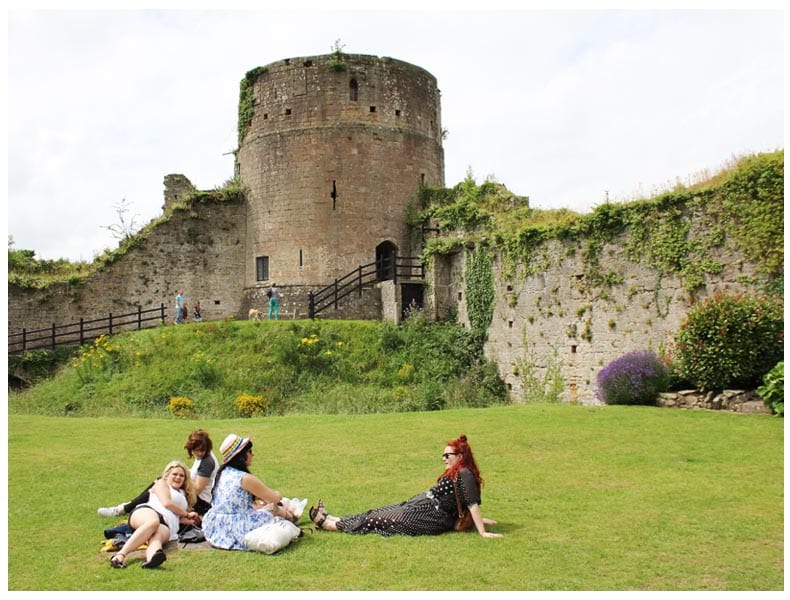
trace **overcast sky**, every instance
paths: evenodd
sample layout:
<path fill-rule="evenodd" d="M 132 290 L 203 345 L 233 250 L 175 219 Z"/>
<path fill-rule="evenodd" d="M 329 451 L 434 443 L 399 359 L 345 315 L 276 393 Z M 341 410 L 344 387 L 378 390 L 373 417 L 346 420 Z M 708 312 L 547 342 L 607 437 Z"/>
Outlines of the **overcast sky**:
<path fill-rule="evenodd" d="M 310 10 L 295 11 L 10 10 L 8 16 L 8 230 L 17 249 L 33 249 L 39 258 L 85 260 L 118 243 L 106 227 L 120 223 L 117 208 L 124 201 L 139 227 L 162 213 L 164 175 L 183 173 L 201 190 L 220 186 L 233 176 L 239 82 L 249 69 L 283 59 L 330 53 L 339 38 L 345 52 L 392 57 L 418 65 L 436 76 L 442 96 L 446 186 L 454 186 L 471 170 L 478 183 L 490 176 L 540 208 L 569 208 L 585 213 L 606 200 L 630 200 L 717 170 L 735 156 L 784 148 L 784 14 L 776 10 L 504 10 Z"/>

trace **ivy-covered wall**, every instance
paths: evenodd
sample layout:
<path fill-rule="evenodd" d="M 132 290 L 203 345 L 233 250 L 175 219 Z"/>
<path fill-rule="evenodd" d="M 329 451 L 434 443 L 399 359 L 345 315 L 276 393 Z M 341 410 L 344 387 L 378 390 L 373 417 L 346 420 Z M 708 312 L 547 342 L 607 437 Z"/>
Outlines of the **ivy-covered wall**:
<path fill-rule="evenodd" d="M 439 230 L 422 249 L 431 266 L 431 301 L 436 316 L 455 315 L 473 330 L 485 325 L 486 355 L 496 362 L 515 400 L 543 399 L 595 403 L 596 373 L 612 360 L 632 350 L 671 352 L 671 341 L 692 304 L 720 291 L 735 294 L 781 293 L 783 288 L 783 152 L 744 158 L 735 167 L 693 187 L 675 190 L 649 200 L 601 206 L 586 216 L 563 211 L 536 211 L 498 185 L 487 182 L 478 187 L 468 180 L 451 191 L 443 190 L 421 200 L 421 207 L 410 218 Z"/>

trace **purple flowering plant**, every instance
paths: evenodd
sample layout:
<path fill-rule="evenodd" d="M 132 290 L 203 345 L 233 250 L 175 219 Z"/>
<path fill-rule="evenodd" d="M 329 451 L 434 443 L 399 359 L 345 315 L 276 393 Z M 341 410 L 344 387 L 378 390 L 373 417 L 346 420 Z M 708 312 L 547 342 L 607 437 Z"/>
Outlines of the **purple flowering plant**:
<path fill-rule="evenodd" d="M 596 394 L 599 400 L 607 404 L 623 404 L 654 405 L 659 394 L 668 388 L 670 373 L 668 368 L 654 353 L 647 351 L 633 351 L 622 356 L 609 363 L 597 376 L 597 385 Z"/>

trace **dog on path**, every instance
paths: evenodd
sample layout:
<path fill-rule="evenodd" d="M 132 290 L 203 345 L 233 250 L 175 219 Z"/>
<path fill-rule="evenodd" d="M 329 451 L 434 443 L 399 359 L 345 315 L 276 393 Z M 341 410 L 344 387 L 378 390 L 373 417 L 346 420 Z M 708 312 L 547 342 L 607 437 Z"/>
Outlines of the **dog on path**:
<path fill-rule="evenodd" d="M 259 321 L 261 316 L 259 310 L 254 308 L 253 308 L 249 310 L 248 316 L 248 320 L 255 321 Z"/>

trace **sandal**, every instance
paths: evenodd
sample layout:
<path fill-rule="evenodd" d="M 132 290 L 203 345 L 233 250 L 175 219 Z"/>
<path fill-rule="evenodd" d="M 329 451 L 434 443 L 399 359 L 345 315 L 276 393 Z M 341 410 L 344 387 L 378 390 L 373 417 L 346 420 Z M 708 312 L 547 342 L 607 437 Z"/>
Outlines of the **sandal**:
<path fill-rule="evenodd" d="M 141 564 L 141 568 L 153 568 L 157 567 L 162 564 L 166 560 L 166 556 L 163 550 L 159 548 L 153 555 L 150 560 L 146 561 Z"/>
<path fill-rule="evenodd" d="M 110 566 L 114 568 L 124 568 L 127 566 L 125 562 L 125 555 L 119 552 L 114 555 L 110 558 Z"/>
<path fill-rule="evenodd" d="M 309 509 L 309 514 L 310 518 L 314 523 L 318 529 L 323 529 L 322 525 L 326 520 L 329 514 L 325 511 L 323 501 L 319 500 L 317 507 L 313 506 Z"/>

